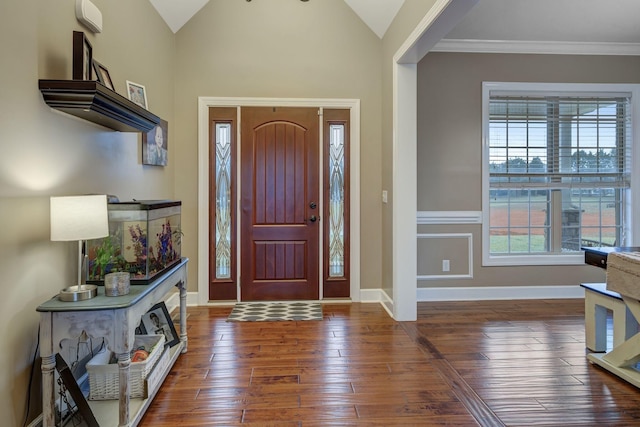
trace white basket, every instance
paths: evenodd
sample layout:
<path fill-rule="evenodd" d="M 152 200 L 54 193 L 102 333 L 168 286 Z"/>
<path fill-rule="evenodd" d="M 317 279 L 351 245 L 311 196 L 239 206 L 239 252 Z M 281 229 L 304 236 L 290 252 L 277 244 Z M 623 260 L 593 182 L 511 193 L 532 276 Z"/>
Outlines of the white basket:
<path fill-rule="evenodd" d="M 147 376 L 145 380 L 145 393 L 144 398 L 148 397 L 154 393 L 159 387 L 164 379 L 164 376 L 170 363 L 170 347 L 165 348 L 160 357 L 151 371 Z"/>
<path fill-rule="evenodd" d="M 99 353 L 88 362 L 86 366 L 89 377 L 89 383 L 90 387 L 89 396 L 89 400 L 111 400 L 119 398 L 119 367 L 117 363 L 113 364 L 109 364 L 110 352 L 105 351 Z M 145 379 L 152 370 L 158 360 L 163 353 L 165 339 L 164 335 L 136 335 L 134 341 L 134 349 L 143 345 L 146 349 L 153 347 L 146 360 L 138 362 L 131 362 L 129 371 L 129 393 L 131 398 L 139 398 L 146 397 Z"/>

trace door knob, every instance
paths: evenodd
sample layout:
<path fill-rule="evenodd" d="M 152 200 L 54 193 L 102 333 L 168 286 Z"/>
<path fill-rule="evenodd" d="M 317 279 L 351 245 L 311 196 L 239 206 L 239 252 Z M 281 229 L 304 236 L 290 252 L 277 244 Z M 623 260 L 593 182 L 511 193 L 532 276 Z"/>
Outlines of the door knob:
<path fill-rule="evenodd" d="M 316 209 L 317 205 L 315 202 L 311 202 L 309 206 L 312 209 Z"/>
<path fill-rule="evenodd" d="M 312 215 L 309 219 L 309 221 L 315 223 L 318 219 L 319 218 L 314 215 Z"/>

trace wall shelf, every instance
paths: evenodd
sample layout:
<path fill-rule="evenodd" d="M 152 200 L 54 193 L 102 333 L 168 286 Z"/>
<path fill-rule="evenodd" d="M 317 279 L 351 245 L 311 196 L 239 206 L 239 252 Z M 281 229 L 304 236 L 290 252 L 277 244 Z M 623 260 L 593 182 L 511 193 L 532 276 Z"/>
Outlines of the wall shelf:
<path fill-rule="evenodd" d="M 117 131 L 128 132 L 149 132 L 160 122 L 160 118 L 149 111 L 143 108 L 96 81 L 78 80 L 41 80 L 39 82 L 39 88 L 46 104 L 50 107 Z"/>

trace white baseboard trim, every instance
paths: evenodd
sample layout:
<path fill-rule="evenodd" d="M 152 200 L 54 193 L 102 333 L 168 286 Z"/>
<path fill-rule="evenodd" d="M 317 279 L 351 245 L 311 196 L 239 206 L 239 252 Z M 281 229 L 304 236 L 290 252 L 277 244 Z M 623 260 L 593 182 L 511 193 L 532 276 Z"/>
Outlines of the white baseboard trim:
<path fill-rule="evenodd" d="M 381 289 L 360 289 L 360 302 L 381 302 L 383 299 L 383 295 L 387 294 Z"/>
<path fill-rule="evenodd" d="M 174 292 L 176 293 L 173 293 L 164 301 L 166 306 L 169 313 L 172 313 L 174 309 L 178 308 L 180 304 L 179 292 Z"/>
<path fill-rule="evenodd" d="M 551 299 L 584 298 L 584 289 L 578 285 L 570 285 L 566 286 L 517 286 L 495 287 L 465 287 L 455 288 L 451 287 L 417 288 L 417 301 L 457 301 L 480 300 L 500 300 Z M 394 302 L 383 289 L 360 289 L 360 303 L 380 303 L 392 317 Z M 165 302 L 169 312 L 179 307 L 179 294 L 174 292 Z M 198 299 L 198 292 L 187 292 L 187 306 L 199 306 Z M 225 301 L 223 302 L 208 302 L 208 306 L 232 306 L 234 301 Z M 330 300 L 324 302 L 343 302 Z M 346 299 L 344 302 L 351 302 Z"/>
<path fill-rule="evenodd" d="M 465 287 L 455 288 L 451 287 L 435 288 L 418 288 L 417 301 L 462 301 L 485 300 L 500 300 L 551 299 L 584 298 L 584 289 L 577 285 L 571 285 L 569 286 L 519 286 L 497 287 Z"/>
<path fill-rule="evenodd" d="M 197 291 L 195 292 L 188 292 L 187 295 L 187 306 L 199 306 L 198 293 Z"/>
<path fill-rule="evenodd" d="M 388 312 L 389 316 L 393 318 L 393 312 L 394 302 L 383 289 L 360 289 L 360 302 L 365 303 L 380 303 L 387 312 Z"/>
<path fill-rule="evenodd" d="M 167 306 L 167 310 L 171 313 L 175 309 L 179 308 L 180 303 L 180 299 L 179 292 L 173 292 L 165 301 L 165 305 Z M 187 292 L 187 306 L 198 306 L 198 291 L 194 292 Z"/>
<path fill-rule="evenodd" d="M 380 303 L 387 312 L 391 318 L 395 319 L 394 312 L 394 302 L 384 290 L 381 290 L 381 295 L 382 299 L 381 299 Z"/>

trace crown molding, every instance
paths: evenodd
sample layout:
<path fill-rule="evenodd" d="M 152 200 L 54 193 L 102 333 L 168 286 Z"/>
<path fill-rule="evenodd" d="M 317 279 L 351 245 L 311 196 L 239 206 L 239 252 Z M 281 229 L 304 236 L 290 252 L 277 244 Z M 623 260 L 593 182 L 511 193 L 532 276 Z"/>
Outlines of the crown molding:
<path fill-rule="evenodd" d="M 608 55 L 631 56 L 640 56 L 640 43 L 612 43 L 590 42 L 570 42 L 493 40 L 451 39 L 442 39 L 429 51 L 436 52 L 493 53 L 548 54 L 575 55 Z"/>

